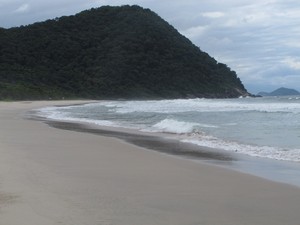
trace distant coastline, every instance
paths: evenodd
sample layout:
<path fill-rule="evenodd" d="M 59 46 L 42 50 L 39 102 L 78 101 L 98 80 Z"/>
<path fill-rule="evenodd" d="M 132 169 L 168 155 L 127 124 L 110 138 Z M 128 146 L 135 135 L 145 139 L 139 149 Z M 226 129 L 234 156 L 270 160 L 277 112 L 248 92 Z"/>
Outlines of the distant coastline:
<path fill-rule="evenodd" d="M 289 96 L 300 95 L 300 92 L 294 89 L 286 88 L 282 87 L 280 88 L 279 88 L 271 92 L 259 92 L 258 95 L 261 96 Z"/>

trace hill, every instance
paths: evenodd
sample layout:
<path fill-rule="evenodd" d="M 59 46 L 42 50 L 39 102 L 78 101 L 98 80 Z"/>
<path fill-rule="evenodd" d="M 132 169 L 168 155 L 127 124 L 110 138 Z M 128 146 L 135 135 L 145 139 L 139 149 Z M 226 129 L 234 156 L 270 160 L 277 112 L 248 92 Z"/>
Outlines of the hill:
<path fill-rule="evenodd" d="M 296 95 L 300 95 L 300 91 L 299 93 L 297 90 L 285 88 L 283 87 L 280 88 L 275 90 L 269 93 L 265 92 L 261 92 L 257 94 L 259 95 L 264 96 L 283 96 Z"/>
<path fill-rule="evenodd" d="M 173 27 L 149 9 L 144 9 L 138 6 L 129 6 L 115 7 L 106 6 L 95 9 L 87 10 L 73 16 L 67 16 L 16 28 L 0 29 L 0 99 L 16 99 L 81 98 L 107 99 L 120 98 L 132 99 L 206 97 L 236 97 L 248 94 L 235 72 L 230 70 L 225 64 L 218 62 L 193 44 Z"/>

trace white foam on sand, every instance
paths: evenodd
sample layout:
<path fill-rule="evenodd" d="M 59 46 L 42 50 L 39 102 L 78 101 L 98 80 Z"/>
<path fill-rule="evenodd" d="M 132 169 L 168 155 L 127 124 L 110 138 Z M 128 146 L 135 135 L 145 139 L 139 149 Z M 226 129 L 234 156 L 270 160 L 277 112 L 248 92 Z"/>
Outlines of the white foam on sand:
<path fill-rule="evenodd" d="M 58 110 L 57 111 L 58 107 L 45 107 L 38 110 L 37 111 L 38 115 L 39 115 L 48 119 L 54 120 L 65 121 L 77 122 L 86 123 L 102 126 L 117 127 L 119 126 L 115 123 L 111 121 L 107 120 L 97 120 L 85 118 L 72 117 L 71 113 L 65 112 Z M 74 107 L 72 106 L 68 106 L 67 107 L 63 107 L 63 108 Z"/>
<path fill-rule="evenodd" d="M 286 149 L 277 147 L 265 146 L 259 146 L 239 143 L 232 141 L 227 141 L 211 136 L 203 134 L 197 134 L 182 140 L 182 142 L 190 143 L 205 147 L 213 148 L 218 149 L 244 154 L 252 156 L 272 159 L 289 161 L 300 162 L 300 149 Z"/>

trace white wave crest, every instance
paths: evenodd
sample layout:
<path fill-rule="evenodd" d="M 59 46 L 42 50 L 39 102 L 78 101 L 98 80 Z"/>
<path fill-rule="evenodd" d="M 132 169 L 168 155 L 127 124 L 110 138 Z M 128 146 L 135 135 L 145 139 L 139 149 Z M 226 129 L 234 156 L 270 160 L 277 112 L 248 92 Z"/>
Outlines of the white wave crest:
<path fill-rule="evenodd" d="M 179 134 L 192 133 L 200 132 L 199 129 L 199 128 L 204 127 L 217 128 L 217 126 L 207 124 L 203 124 L 190 122 L 185 122 L 172 119 L 165 119 L 153 125 L 151 129 L 150 130 L 158 132 L 162 132 Z"/>
<path fill-rule="evenodd" d="M 169 100 L 147 101 L 116 101 L 96 103 L 109 108 L 110 108 L 117 113 L 123 114 L 125 113 L 142 112 L 165 113 L 165 114 L 170 113 L 195 112 L 221 112 L 244 111 L 273 112 L 300 113 L 300 103 L 295 101 L 291 102 L 277 102 L 271 99 L 231 99 L 227 100 L 205 99 L 178 99 L 176 100 Z"/>

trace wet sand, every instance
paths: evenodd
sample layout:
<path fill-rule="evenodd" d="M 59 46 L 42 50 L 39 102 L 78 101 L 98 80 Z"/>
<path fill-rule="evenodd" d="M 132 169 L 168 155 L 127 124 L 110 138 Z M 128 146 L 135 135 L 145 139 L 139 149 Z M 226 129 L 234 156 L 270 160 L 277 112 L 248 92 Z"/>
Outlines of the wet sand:
<path fill-rule="evenodd" d="M 273 182 L 198 161 L 190 160 L 189 157 L 207 158 L 215 156 L 214 160 L 222 160 L 227 163 L 234 159 L 230 155 L 210 154 L 207 150 L 203 150 L 202 155 L 195 156 L 192 147 L 184 157 L 173 157 L 167 154 L 160 154 L 166 150 L 177 152 L 172 147 L 175 143 L 166 143 L 156 151 L 146 150 L 147 146 L 158 142 L 150 137 L 133 138 L 132 140 L 140 140 L 140 144 L 130 140 L 130 134 L 125 139 L 107 134 L 103 131 L 91 132 L 78 132 L 69 124 L 60 123 L 60 130 L 41 121 L 25 119 L 27 111 L 47 105 L 61 105 L 82 103 L 80 101 L 43 102 L 0 102 L 0 224 L 7 225 L 57 224 L 72 225 L 107 225 L 130 225 L 134 224 L 153 225 L 196 225 L 200 224 L 245 225 L 251 224 L 294 225 L 299 223 L 300 189 L 289 185 Z"/>

